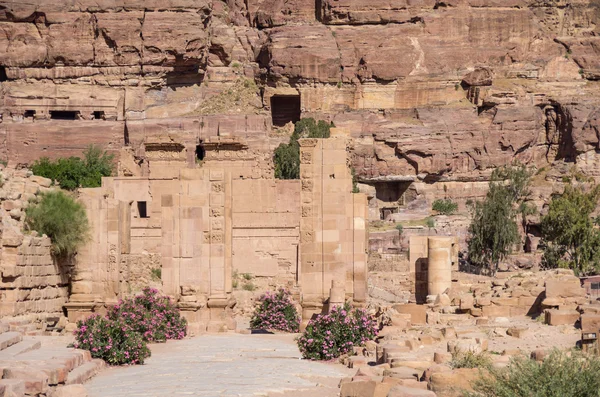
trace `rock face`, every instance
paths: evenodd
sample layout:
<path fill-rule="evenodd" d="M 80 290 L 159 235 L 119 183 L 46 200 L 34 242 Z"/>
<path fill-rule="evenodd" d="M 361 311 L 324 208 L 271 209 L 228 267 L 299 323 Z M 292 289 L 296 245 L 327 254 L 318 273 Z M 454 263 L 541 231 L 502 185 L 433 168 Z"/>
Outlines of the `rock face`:
<path fill-rule="evenodd" d="M 402 176 L 422 179 L 467 180 L 485 175 L 486 169 L 516 160 L 540 167 L 562 161 L 575 162 L 584 172 L 596 176 L 599 117 L 598 80 L 600 76 L 598 0 L 577 0 L 561 2 L 473 0 L 295 1 L 257 0 L 140 2 L 136 0 L 57 2 L 38 0 L 30 2 L 4 1 L 0 3 L 0 77 L 3 93 L 0 155 L 25 164 L 43 155 L 76 154 L 89 143 L 101 144 L 115 151 L 129 144 L 129 124 L 139 119 L 184 118 L 202 111 L 216 97 L 226 97 L 238 80 L 256 81 L 264 89 L 264 103 L 250 110 L 237 100 L 222 108 L 217 123 L 227 123 L 229 113 L 261 113 L 269 119 L 273 94 L 299 95 L 303 115 L 328 119 L 348 129 L 355 140 L 353 165 L 361 179 L 368 180 Z M 269 122 L 264 133 L 250 137 L 262 143 L 252 146 L 268 153 L 279 143 L 268 137 Z M 198 126 L 207 122 L 202 120 L 184 133 L 202 140 Z M 173 127 L 157 121 L 149 121 L 162 133 Z M 245 130 L 235 129 L 231 134 L 249 137 Z M 254 99 L 260 104 L 261 94 L 257 91 Z"/>

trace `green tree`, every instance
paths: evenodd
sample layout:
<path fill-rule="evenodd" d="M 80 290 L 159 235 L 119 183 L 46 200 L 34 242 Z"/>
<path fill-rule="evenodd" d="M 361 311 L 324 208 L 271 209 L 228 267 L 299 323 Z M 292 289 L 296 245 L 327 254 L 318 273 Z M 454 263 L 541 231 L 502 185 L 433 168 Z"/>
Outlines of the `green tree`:
<path fill-rule="evenodd" d="M 300 148 L 298 140 L 302 138 L 329 138 L 330 134 L 330 129 L 333 125 L 322 120 L 316 121 L 312 118 L 306 118 L 297 122 L 292 135 L 288 144 L 282 144 L 274 151 L 275 177 L 279 179 L 299 179 L 300 175 Z"/>
<path fill-rule="evenodd" d="M 591 215 L 596 210 L 600 196 L 600 185 L 587 189 L 568 184 L 562 194 L 553 197 L 550 203 L 548 212 L 542 219 L 541 224 L 543 241 L 545 246 L 544 263 L 546 267 L 561 267 L 573 269 L 576 274 L 583 275 L 597 272 L 600 267 L 600 231 L 594 225 L 594 220 Z"/>
<path fill-rule="evenodd" d="M 39 201 L 30 203 L 26 210 L 26 216 L 25 223 L 28 230 L 34 230 L 41 234 L 46 234 L 52 241 L 53 253 L 58 256 L 72 256 L 82 244 L 86 242 L 89 234 L 89 224 L 84 206 L 64 191 L 57 190 L 43 193 L 39 196 Z"/>
<path fill-rule="evenodd" d="M 522 165 L 513 166 L 498 168 L 492 173 L 488 192 L 482 202 L 478 201 L 471 205 L 473 218 L 468 230 L 468 254 L 470 262 L 480 267 L 488 269 L 494 275 L 500 262 L 511 253 L 514 245 L 520 242 L 520 238 L 517 219 L 520 214 L 523 220 L 527 214 L 531 212 L 530 208 L 524 203 L 529 194 L 529 181 L 532 174 Z"/>

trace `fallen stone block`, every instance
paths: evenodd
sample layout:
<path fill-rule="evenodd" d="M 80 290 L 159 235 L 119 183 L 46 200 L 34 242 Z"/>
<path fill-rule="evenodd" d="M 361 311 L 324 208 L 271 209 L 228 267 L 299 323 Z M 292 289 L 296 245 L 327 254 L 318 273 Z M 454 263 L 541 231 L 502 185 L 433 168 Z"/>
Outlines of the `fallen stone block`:
<path fill-rule="evenodd" d="M 598 333 L 600 330 L 600 314 L 589 314 L 585 313 L 581 315 L 581 326 L 582 332 L 594 332 Z"/>
<path fill-rule="evenodd" d="M 393 305 L 393 309 L 397 311 L 398 313 L 403 314 L 410 314 L 411 318 L 411 324 L 426 324 L 427 320 L 427 316 L 426 315 L 428 307 L 424 305 L 410 304 L 397 304 Z"/>
<path fill-rule="evenodd" d="M 507 334 L 513 337 L 521 339 L 526 337 L 530 335 L 531 333 L 529 329 L 528 328 L 520 327 L 512 327 L 514 328 L 510 328 L 507 330 Z"/>
<path fill-rule="evenodd" d="M 579 319 L 580 315 L 577 311 L 571 310 L 564 310 L 550 309 L 545 311 L 545 320 L 546 324 L 554 326 L 563 325 L 569 325 L 574 326 Z"/>
<path fill-rule="evenodd" d="M 340 397 L 387 397 L 388 394 L 392 386 L 391 384 L 372 381 L 364 381 L 345 383 L 341 385 L 340 393 Z"/>
<path fill-rule="evenodd" d="M 412 368 L 406 367 L 395 367 L 384 371 L 384 377 L 388 377 L 402 379 L 411 379 L 420 380 L 422 376 L 424 371 Z"/>
<path fill-rule="evenodd" d="M 24 381 L 17 379 L 0 379 L 0 396 L 11 397 L 22 397 L 25 393 L 25 385 Z"/>
<path fill-rule="evenodd" d="M 567 277 L 563 277 L 555 279 L 547 279 L 545 285 L 546 299 L 551 298 L 558 298 L 581 297 L 586 295 L 585 289 L 581 285 L 580 279 L 574 276 L 570 277 L 566 276 Z"/>
<path fill-rule="evenodd" d="M 439 395 L 447 397 L 454 397 L 463 396 L 464 391 L 473 391 L 472 384 L 480 375 L 480 370 L 476 368 L 472 369 L 462 368 L 464 369 L 455 369 L 450 372 L 440 372 L 432 374 L 429 380 L 429 389 Z"/>
<path fill-rule="evenodd" d="M 417 388 L 412 388 L 404 386 L 398 386 L 393 387 L 390 391 L 387 397 L 436 397 L 436 394 L 434 392 Z"/>

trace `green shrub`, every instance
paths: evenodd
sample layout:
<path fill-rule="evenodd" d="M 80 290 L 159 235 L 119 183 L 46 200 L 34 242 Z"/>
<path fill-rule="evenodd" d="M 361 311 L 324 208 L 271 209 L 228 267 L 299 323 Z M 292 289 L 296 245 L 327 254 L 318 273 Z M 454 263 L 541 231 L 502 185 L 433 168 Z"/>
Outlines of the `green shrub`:
<path fill-rule="evenodd" d="M 151 270 L 151 275 L 153 280 L 156 281 L 161 281 L 162 279 L 162 269 L 160 268 L 154 268 L 152 269 Z"/>
<path fill-rule="evenodd" d="M 431 217 L 430 217 L 426 219 L 426 226 L 430 229 L 435 228 L 435 220 Z"/>
<path fill-rule="evenodd" d="M 401 235 L 403 232 L 403 225 L 401 224 L 397 224 L 395 227 L 399 232 Z"/>
<path fill-rule="evenodd" d="M 250 321 L 251 328 L 258 329 L 269 329 L 295 333 L 299 331 L 300 319 L 295 306 L 292 301 L 289 291 L 282 288 L 275 293 L 268 291 L 258 299 L 258 305 L 255 310 Z"/>
<path fill-rule="evenodd" d="M 258 288 L 251 282 L 247 282 L 242 285 L 242 289 L 251 292 L 256 290 Z"/>
<path fill-rule="evenodd" d="M 74 190 L 81 187 L 97 187 L 101 186 L 101 178 L 113 175 L 115 166 L 114 163 L 114 155 L 110 154 L 96 146 L 90 145 L 84 152 L 84 160 L 78 157 L 60 158 L 53 161 L 46 157 L 41 158 L 32 164 L 32 172 L 36 175 L 42 176 L 57 181 L 62 188 L 68 190 Z"/>
<path fill-rule="evenodd" d="M 298 346 L 304 358 L 315 360 L 330 360 L 352 351 L 354 346 L 361 346 L 376 336 L 378 332 L 377 323 L 364 309 L 353 309 L 347 303 L 342 307 L 335 307 L 327 314 L 322 314 L 309 321 L 305 331 L 297 340 Z"/>
<path fill-rule="evenodd" d="M 577 351 L 567 352 L 553 351 L 544 361 L 540 363 L 525 357 L 518 357 L 512 360 L 508 367 L 503 369 L 490 368 L 487 374 L 482 374 L 480 379 L 475 382 L 473 386 L 475 393 L 466 393 L 465 395 L 475 397 L 596 397 L 600 395 L 600 358 L 593 356 L 589 356 Z"/>
<path fill-rule="evenodd" d="M 26 216 L 25 223 L 28 230 L 34 230 L 41 234 L 46 234 L 52 241 L 53 253 L 58 256 L 68 256 L 73 255 L 82 244 L 86 242 L 89 234 L 89 225 L 84 206 L 69 195 L 62 191 L 50 191 L 39 196 L 37 202 L 31 202 L 26 210 Z"/>
<path fill-rule="evenodd" d="M 149 357 L 151 353 L 141 335 L 133 329 L 129 323 L 123 318 L 113 320 L 97 315 L 93 315 L 90 317 L 77 323 L 77 328 L 74 333 L 76 338 L 73 347 L 90 351 L 92 357 L 102 359 L 111 365 L 138 364 L 143 364 L 145 359 Z"/>
<path fill-rule="evenodd" d="M 479 368 L 486 369 L 491 367 L 492 363 L 489 353 L 485 352 L 476 353 L 470 350 L 464 352 L 460 351 L 452 354 L 452 359 L 449 365 L 453 368 Z"/>
<path fill-rule="evenodd" d="M 329 138 L 330 134 L 330 128 L 334 125 L 321 120 L 317 123 L 313 118 L 306 118 L 297 122 L 292 135 L 288 144 L 282 144 L 274 151 L 275 178 L 280 179 L 299 179 L 300 175 L 300 148 L 298 140 L 302 138 Z"/>
<path fill-rule="evenodd" d="M 437 212 L 441 214 L 448 215 L 454 214 L 458 209 L 458 204 L 449 199 L 444 200 L 440 199 L 433 201 L 432 209 Z"/>

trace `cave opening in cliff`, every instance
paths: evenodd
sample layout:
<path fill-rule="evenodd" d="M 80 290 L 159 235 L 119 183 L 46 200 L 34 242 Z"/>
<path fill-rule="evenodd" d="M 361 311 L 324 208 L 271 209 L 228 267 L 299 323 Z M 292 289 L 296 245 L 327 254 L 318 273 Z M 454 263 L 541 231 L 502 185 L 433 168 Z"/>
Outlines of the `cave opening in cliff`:
<path fill-rule="evenodd" d="M 8 80 L 7 74 L 6 72 L 6 68 L 4 66 L 0 66 L 0 82 L 4 82 Z"/>
<path fill-rule="evenodd" d="M 93 118 L 96 120 L 105 120 L 105 112 L 103 111 L 94 111 L 93 114 Z"/>
<path fill-rule="evenodd" d="M 372 184 L 375 189 L 375 198 L 380 214 L 380 220 L 386 220 L 391 215 L 399 212 L 400 208 L 406 206 L 411 199 L 407 193 L 408 192 L 412 182 L 408 181 L 386 181 L 384 182 L 376 182 Z"/>
<path fill-rule="evenodd" d="M 50 111 L 50 113 L 51 119 L 56 120 L 77 120 L 79 115 L 79 111 Z"/>
<path fill-rule="evenodd" d="M 301 119 L 301 100 L 300 95 L 273 95 L 270 100 L 273 125 L 279 127 L 285 126 L 289 122 L 295 123 Z"/>
<path fill-rule="evenodd" d="M 24 118 L 34 118 L 36 114 L 36 111 L 34 110 L 26 110 L 23 115 Z"/>

